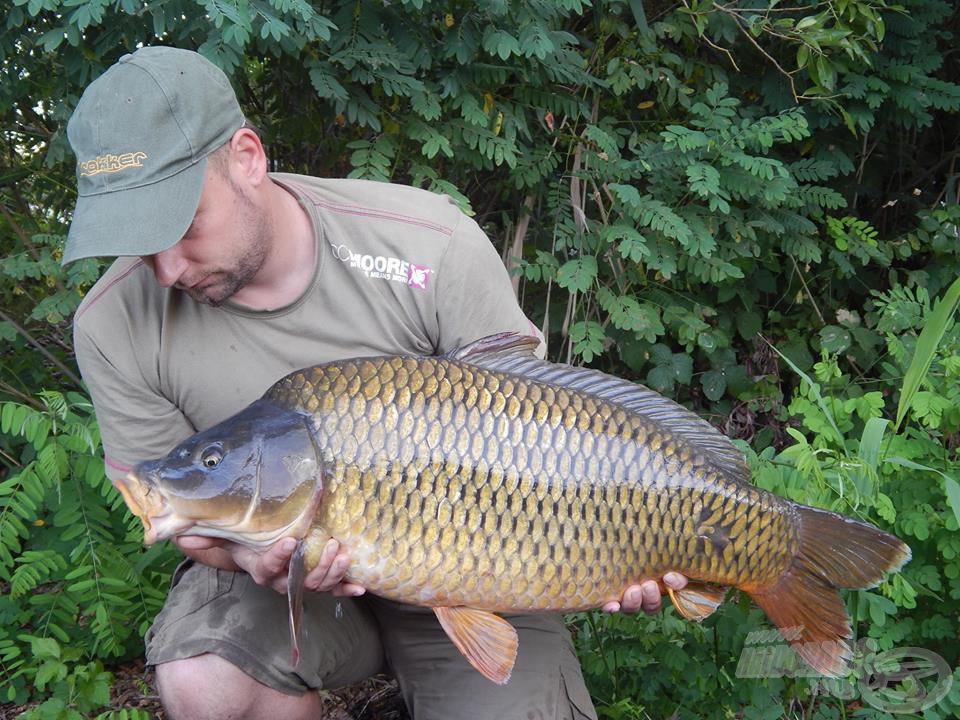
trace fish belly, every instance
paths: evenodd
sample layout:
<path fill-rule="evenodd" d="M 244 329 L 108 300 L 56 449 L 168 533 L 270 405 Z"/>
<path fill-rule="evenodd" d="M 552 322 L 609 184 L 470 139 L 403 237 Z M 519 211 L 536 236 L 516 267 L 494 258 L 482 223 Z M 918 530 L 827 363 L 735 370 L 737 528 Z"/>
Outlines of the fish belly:
<path fill-rule="evenodd" d="M 578 610 L 620 599 L 626 585 L 673 570 L 700 581 L 754 588 L 772 584 L 792 562 L 797 546 L 796 514 L 791 504 L 750 485 L 730 480 L 703 452 L 646 419 L 592 395 L 440 358 L 384 358 L 317 367 L 277 391 L 279 399 L 312 412 L 324 459 L 324 499 L 315 523 L 307 563 L 315 562 L 325 538 L 335 536 L 351 553 L 350 579 L 383 596 L 405 602 L 434 606 L 464 605 L 503 612 Z"/>

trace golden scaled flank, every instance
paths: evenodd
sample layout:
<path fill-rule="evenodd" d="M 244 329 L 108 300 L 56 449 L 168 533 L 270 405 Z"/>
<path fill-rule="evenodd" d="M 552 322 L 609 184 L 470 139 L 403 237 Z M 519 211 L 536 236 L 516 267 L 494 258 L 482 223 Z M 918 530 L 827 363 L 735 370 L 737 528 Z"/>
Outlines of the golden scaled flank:
<path fill-rule="evenodd" d="M 347 545 L 363 570 L 354 579 L 388 598 L 437 606 L 465 604 L 502 611 L 594 607 L 616 597 L 630 581 L 677 569 L 710 582 L 732 585 L 778 577 L 796 551 L 796 533 L 789 522 L 787 505 L 748 486 L 725 480 L 703 455 L 687 446 L 679 447 L 644 419 L 592 396 L 442 359 L 379 358 L 318 367 L 288 378 L 271 392 L 281 402 L 311 411 L 326 445 L 325 501 L 315 529 L 316 537 L 334 535 Z"/>

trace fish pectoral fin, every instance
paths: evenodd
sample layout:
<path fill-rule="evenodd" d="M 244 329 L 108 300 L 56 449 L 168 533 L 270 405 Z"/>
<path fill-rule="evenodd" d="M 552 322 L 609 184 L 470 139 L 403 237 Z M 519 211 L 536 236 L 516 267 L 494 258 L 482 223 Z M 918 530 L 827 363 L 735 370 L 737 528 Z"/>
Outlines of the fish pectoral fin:
<path fill-rule="evenodd" d="M 715 612 L 723 601 L 728 588 L 694 582 L 690 582 L 682 590 L 676 590 L 668 587 L 667 592 L 679 614 L 686 619 L 701 622 Z"/>
<path fill-rule="evenodd" d="M 472 666 L 492 682 L 502 685 L 510 679 L 517 653 L 518 639 L 516 631 L 508 621 L 490 612 L 463 606 L 455 607 L 435 607 L 434 611 L 441 625 L 451 640 Z"/>
<path fill-rule="evenodd" d="M 299 643 L 300 621 L 302 610 L 304 586 L 306 577 L 306 544 L 304 540 L 299 540 L 289 563 L 287 588 L 289 626 L 292 657 L 292 666 L 297 667 L 300 658 Z"/>

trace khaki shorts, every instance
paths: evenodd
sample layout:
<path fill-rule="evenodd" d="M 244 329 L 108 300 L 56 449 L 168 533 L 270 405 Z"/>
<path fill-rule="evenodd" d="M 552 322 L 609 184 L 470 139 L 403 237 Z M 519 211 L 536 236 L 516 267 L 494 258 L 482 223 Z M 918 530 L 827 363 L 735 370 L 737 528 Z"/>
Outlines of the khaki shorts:
<path fill-rule="evenodd" d="M 384 669 L 396 675 L 409 712 L 417 720 L 487 720 L 534 719 L 597 720 L 562 618 L 549 615 L 508 615 L 519 636 L 519 652 L 510 682 L 497 687 L 472 668 L 449 640 L 431 610 L 400 604 L 367 595 L 360 598 L 335 598 L 325 593 L 305 593 L 300 664 L 292 667 L 285 595 L 254 584 L 247 574 L 218 570 L 188 560 L 178 568 L 166 604 L 146 636 L 148 664 L 155 665 L 208 653 L 223 657 L 263 684 L 282 692 L 296 695 L 312 689 L 333 688 L 356 682 Z"/>

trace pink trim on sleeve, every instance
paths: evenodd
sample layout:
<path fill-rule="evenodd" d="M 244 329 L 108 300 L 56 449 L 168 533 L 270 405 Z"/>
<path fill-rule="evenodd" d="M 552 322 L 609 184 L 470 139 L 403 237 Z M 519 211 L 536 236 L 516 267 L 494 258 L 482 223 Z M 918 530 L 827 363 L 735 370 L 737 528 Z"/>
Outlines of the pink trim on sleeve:
<path fill-rule="evenodd" d="M 132 469 L 132 467 L 126 465 L 120 464 L 111 459 L 110 457 L 105 455 L 104 460 L 105 464 L 114 469 L 121 472 L 130 472 Z"/>
<path fill-rule="evenodd" d="M 334 213 L 347 214 L 386 220 L 418 226 L 433 230 L 448 237 L 453 235 L 453 228 L 442 225 L 423 218 L 405 215 L 391 211 L 361 206 L 334 203 L 324 200 L 308 189 L 301 185 L 295 186 L 308 197 L 316 205 Z"/>
<path fill-rule="evenodd" d="M 78 319 L 97 302 L 113 287 L 145 264 L 142 259 L 137 261 L 127 269 L 109 282 L 94 296 L 90 297 L 76 313 L 74 319 Z"/>

